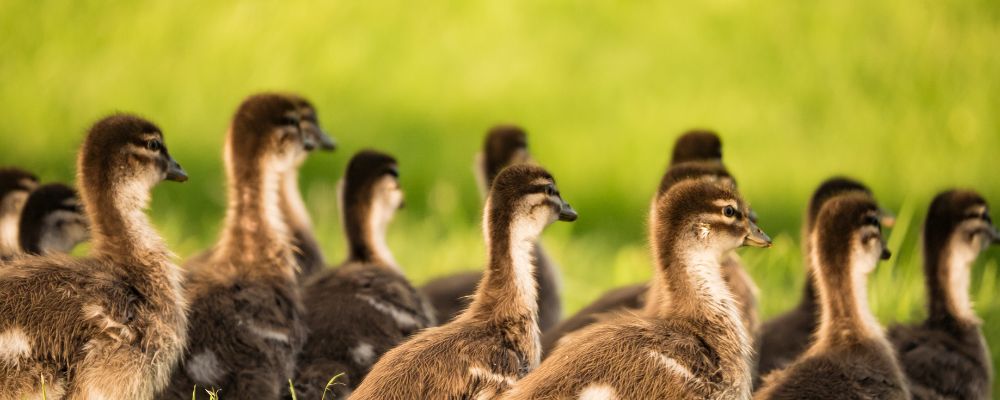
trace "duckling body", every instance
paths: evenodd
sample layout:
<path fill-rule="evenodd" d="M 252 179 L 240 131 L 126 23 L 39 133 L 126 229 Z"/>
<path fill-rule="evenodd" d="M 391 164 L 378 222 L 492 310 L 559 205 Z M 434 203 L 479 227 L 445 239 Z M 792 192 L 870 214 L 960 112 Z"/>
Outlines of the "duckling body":
<path fill-rule="evenodd" d="M 494 178 L 502 169 L 510 165 L 530 161 L 527 146 L 526 132 L 520 127 L 509 125 L 499 125 L 489 129 L 482 151 L 477 158 L 476 171 L 480 193 L 485 197 Z M 421 286 L 421 291 L 427 295 L 437 313 L 437 320 L 443 322 L 452 320 L 468 307 L 479 283 L 482 279 L 483 273 L 478 271 L 458 273 L 434 279 Z M 548 256 L 539 242 L 534 244 L 533 255 L 537 267 L 534 274 L 538 287 L 538 318 L 539 327 L 543 332 L 555 326 L 562 317 L 562 304 L 560 294 L 561 275 L 555 262 Z"/>
<path fill-rule="evenodd" d="M 490 261 L 489 266 L 470 306 L 458 317 L 445 325 L 424 330 L 383 356 L 354 393 L 352 399 L 401 399 L 490 398 L 500 394 L 537 365 L 541 354 L 538 338 L 536 292 L 532 274 L 531 249 L 544 227 L 558 219 L 571 221 L 576 218 L 575 212 L 561 198 L 550 175 L 540 167 L 527 164 L 519 164 L 504 169 L 495 179 L 485 206 L 484 227 Z"/>
<path fill-rule="evenodd" d="M 915 399 L 990 399 L 994 373 L 989 350 L 981 330 L 981 321 L 975 316 L 968 299 L 969 268 L 980 252 L 990 245 L 1000 242 L 1000 238 L 988 213 L 985 200 L 975 192 L 955 190 L 939 194 L 932 203 L 924 226 L 925 277 L 929 301 L 929 317 L 923 322 L 912 325 L 896 325 L 890 329 L 888 335 L 897 353 Z"/>
<path fill-rule="evenodd" d="M 749 334 L 739 316 L 738 306 L 721 278 L 720 262 L 724 254 L 746 242 L 765 247 L 771 242 L 749 219 L 749 210 L 731 187 L 714 182 L 709 177 L 678 182 L 654 202 L 650 215 L 650 239 L 657 265 L 651 296 L 641 314 L 627 313 L 605 322 L 594 324 L 566 338 L 538 368 L 518 383 L 503 399 L 576 398 L 693 398 L 738 399 L 750 397 L 752 344 Z"/>
<path fill-rule="evenodd" d="M 221 389 L 228 399 L 277 399 L 287 388 L 287 380 L 293 377 L 295 359 L 305 339 L 305 330 L 301 318 L 303 308 L 290 237 L 279 206 L 280 180 L 310 146 L 311 138 L 301 130 L 297 106 L 287 95 L 259 94 L 247 98 L 236 111 L 226 142 L 225 157 L 228 182 L 229 206 L 221 238 L 206 261 L 186 264 L 188 282 L 185 287 L 190 303 L 190 341 L 182 364 L 173 374 L 170 390 L 160 398 L 189 397 L 193 387 Z"/>
<path fill-rule="evenodd" d="M 152 186 L 163 179 L 183 181 L 187 177 L 163 147 L 161 131 L 150 122 L 131 115 L 114 115 L 97 122 L 91 129 L 81 149 L 78 164 L 80 188 L 85 209 L 93 225 L 93 256 L 75 259 L 59 255 L 26 258 L 13 261 L 0 270 L 0 335 L 4 344 L 0 352 L 0 399 L 40 398 L 43 384 L 48 398 L 87 399 L 95 398 L 150 399 L 165 386 L 171 370 L 179 359 L 185 344 L 187 322 L 179 269 L 170 262 L 171 255 L 149 223 L 144 213 Z"/>
<path fill-rule="evenodd" d="M 19 223 L 19 243 L 23 252 L 30 255 L 67 254 L 76 246 L 89 238 L 88 221 L 77 195 L 71 187 L 58 183 L 42 185 L 32 192 L 24 206 Z"/>
<path fill-rule="evenodd" d="M 11 258 L 20 252 L 18 241 L 19 220 L 24 205 L 29 195 L 38 185 L 38 178 L 32 173 L 16 168 L 0 168 L 0 261 Z"/>
<path fill-rule="evenodd" d="M 808 348 L 819 325 L 819 307 L 815 285 L 812 275 L 813 267 L 809 258 L 810 251 L 808 237 L 815 222 L 816 216 L 824 203 L 828 200 L 840 194 L 855 192 L 872 195 L 870 189 L 858 181 L 843 177 L 833 177 L 823 182 L 814 192 L 811 198 L 802 227 L 802 242 L 803 264 L 806 269 L 806 279 L 801 299 L 796 307 L 762 324 L 760 329 L 758 349 L 758 376 L 762 377 L 775 370 L 785 367 L 794 361 Z M 758 378 L 755 386 L 760 383 Z"/>
<path fill-rule="evenodd" d="M 818 215 L 811 237 L 811 255 L 821 307 L 821 321 L 814 341 L 802 356 L 785 368 L 776 370 L 765 377 L 761 389 L 755 394 L 755 399 L 797 399 L 812 398 L 835 399 L 908 399 L 909 394 L 894 352 L 885 337 L 882 329 L 868 308 L 866 290 L 867 276 L 874 268 L 880 258 L 887 259 L 889 254 L 881 236 L 877 206 L 869 194 L 863 193 L 847 193 L 826 201 Z"/>
<path fill-rule="evenodd" d="M 373 151 L 362 151 L 353 157 L 348 166 L 341 192 L 342 218 L 349 243 L 349 258 L 337 268 L 320 272 L 306 282 L 304 296 L 307 313 L 305 320 L 310 336 L 299 359 L 295 383 L 297 396 L 303 398 L 321 398 L 331 378 L 337 376 L 336 385 L 330 386 L 335 398 L 344 398 L 361 383 L 371 367 L 383 354 L 417 331 L 435 325 L 434 312 L 429 302 L 411 285 L 395 262 L 385 243 L 386 228 L 396 210 L 402 205 L 403 197 L 398 183 L 396 162 L 391 156 Z"/>

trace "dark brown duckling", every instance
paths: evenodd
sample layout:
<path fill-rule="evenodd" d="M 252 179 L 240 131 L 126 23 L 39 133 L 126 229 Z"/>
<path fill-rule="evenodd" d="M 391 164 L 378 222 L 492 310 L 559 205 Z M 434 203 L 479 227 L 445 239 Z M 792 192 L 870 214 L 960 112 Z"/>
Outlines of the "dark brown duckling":
<path fill-rule="evenodd" d="M 445 325 L 424 330 L 384 355 L 353 394 L 355 400 L 380 399 L 422 399 L 491 398 L 503 392 L 538 364 L 540 357 L 539 334 L 537 324 L 537 292 L 533 275 L 532 251 L 535 243 L 545 227 L 557 220 L 573 221 L 577 214 L 561 197 L 550 174 L 540 167 L 525 163 L 507 167 L 496 176 L 486 202 L 483 222 L 489 257 L 488 268 L 470 306 L 458 317 Z"/>
<path fill-rule="evenodd" d="M 77 180 L 83 204 L 91 224 L 92 255 L 76 259 L 61 255 L 28 257 L 16 260 L 0 268 L 0 355 L 0 399 L 42 398 L 43 382 L 47 398 L 86 399 L 150 399 L 167 385 L 170 372 L 180 359 L 186 340 L 187 322 L 180 269 L 171 262 L 172 256 L 144 213 L 150 199 L 150 190 L 162 180 L 184 181 L 188 178 L 166 150 L 160 129 L 147 120 L 125 113 L 100 119 L 90 130 L 79 151 Z"/>
<path fill-rule="evenodd" d="M 650 296 L 648 305 L 638 314 L 626 313 L 608 321 L 592 325 L 566 338 L 538 368 L 516 384 L 503 399 L 686 399 L 690 398 L 743 399 L 750 397 L 752 377 L 752 339 L 742 320 L 737 302 L 721 276 L 721 261 L 731 250 L 744 245 L 768 247 L 771 240 L 749 219 L 749 208 L 732 187 L 709 178 L 679 181 L 653 203 L 650 214 L 650 241 L 656 265 L 651 291 L 661 291 Z"/>
<path fill-rule="evenodd" d="M 305 320 L 310 335 L 299 359 L 295 384 L 297 398 L 320 398 L 331 378 L 337 376 L 337 384 L 330 387 L 335 398 L 344 398 L 361 383 L 371 367 L 383 354 L 417 331 L 435 325 L 433 309 L 428 301 L 409 283 L 386 245 L 386 231 L 393 216 L 403 203 L 403 195 L 399 182 L 399 172 L 396 160 L 387 154 L 369 150 L 357 153 L 349 162 L 341 186 L 341 208 L 345 231 L 349 244 L 348 259 L 336 269 L 322 271 L 305 283 L 304 299 L 307 313 Z"/>
<path fill-rule="evenodd" d="M 174 371 L 169 391 L 160 398 L 189 397 L 194 387 L 221 389 L 226 399 L 276 399 L 287 390 L 288 380 L 293 377 L 295 360 L 306 336 L 301 317 L 303 310 L 290 233 L 280 210 L 280 184 L 288 169 L 296 168 L 301 155 L 310 145 L 312 138 L 301 129 L 297 105 L 286 95 L 265 93 L 249 97 L 237 109 L 227 135 L 224 157 L 227 174 L 229 204 L 221 236 L 208 259 L 186 264 L 188 281 L 185 287 L 190 304 L 190 338 L 183 364 Z"/>
<path fill-rule="evenodd" d="M 989 350 L 981 329 L 982 322 L 975 315 L 968 296 L 970 268 L 977 256 L 990 245 L 1000 244 L 1000 237 L 990 217 L 986 202 L 977 192 L 961 190 L 954 190 L 940 193 L 931 203 L 924 225 L 923 240 L 925 280 L 928 294 L 928 318 L 920 324 L 892 326 L 888 335 L 898 354 L 900 363 L 909 381 L 914 399 L 990 399 L 994 374 Z"/>
<path fill-rule="evenodd" d="M 881 327 L 868 307 L 867 296 L 867 282 L 869 273 L 874 270 L 880 259 L 888 259 L 890 254 L 881 235 L 880 211 L 870 194 L 855 191 L 839 195 L 824 202 L 816 218 L 810 239 L 811 262 L 820 304 L 820 324 L 812 344 L 795 362 L 766 376 L 754 399 L 909 399 L 909 394 L 895 353 L 887 340 Z"/>
<path fill-rule="evenodd" d="M 499 125 L 492 128 L 487 134 L 482 151 L 477 157 L 476 169 L 480 192 L 485 196 L 495 176 L 504 168 L 511 165 L 531 160 L 527 148 L 527 134 L 521 127 L 509 125 Z M 467 308 L 483 274 L 479 271 L 459 273 L 431 280 L 420 288 L 433 303 L 439 321 L 449 321 L 458 315 Z M 546 253 L 540 242 L 535 244 L 534 249 L 537 267 L 535 273 L 538 289 L 539 327 L 543 333 L 556 325 L 562 317 L 562 303 L 560 293 L 560 272 L 558 267 Z"/>
<path fill-rule="evenodd" d="M 842 194 L 856 192 L 872 196 L 872 192 L 862 183 L 848 177 L 833 177 L 823 182 L 814 192 L 810 200 L 802 226 L 802 251 L 806 273 L 806 279 L 801 300 L 795 308 L 762 324 L 758 341 L 758 376 L 762 377 L 774 370 L 782 368 L 794 361 L 807 349 L 819 324 L 819 306 L 809 258 L 810 251 L 808 238 L 818 213 L 824 203 L 828 200 Z M 884 211 L 882 222 L 884 226 L 891 227 L 891 218 Z M 760 384 L 759 378 L 754 386 Z"/>
<path fill-rule="evenodd" d="M 68 186 L 56 183 L 41 186 L 31 193 L 23 209 L 19 224 L 19 241 L 22 251 L 29 255 L 69 254 L 77 245 L 89 239 L 88 220 L 75 190 Z"/>
<path fill-rule="evenodd" d="M 38 185 L 38 179 L 34 174 L 17 168 L 0 168 L 0 260 L 8 259 L 19 253 L 20 249 L 18 238 L 19 219 L 24 205 L 29 195 Z"/>

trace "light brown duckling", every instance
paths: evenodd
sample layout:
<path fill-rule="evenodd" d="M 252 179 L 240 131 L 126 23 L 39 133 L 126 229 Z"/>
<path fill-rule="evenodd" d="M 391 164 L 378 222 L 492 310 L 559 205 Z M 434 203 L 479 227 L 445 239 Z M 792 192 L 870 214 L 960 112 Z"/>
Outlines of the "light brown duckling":
<path fill-rule="evenodd" d="M 746 399 L 751 393 L 752 340 L 739 314 L 739 306 L 721 276 L 721 260 L 732 250 L 743 245 L 770 246 L 770 239 L 749 219 L 749 209 L 732 187 L 709 178 L 700 178 L 677 182 L 653 204 L 650 214 L 650 240 L 656 264 L 654 282 L 649 302 L 641 314 L 625 314 L 605 322 L 594 324 L 566 338 L 535 371 L 517 383 L 503 399 L 609 398 L 632 399 L 674 399 L 687 398 Z"/>
<path fill-rule="evenodd" d="M 385 354 L 354 393 L 352 399 L 423 399 L 490 398 L 503 392 L 538 364 L 540 357 L 537 321 L 537 295 L 533 274 L 534 266 L 531 256 L 534 244 L 546 226 L 557 220 L 576 220 L 576 213 L 561 197 L 550 174 L 540 167 L 529 164 L 517 164 L 502 170 L 495 179 L 486 202 L 483 226 L 489 257 L 488 268 L 470 306 L 460 316 L 443 326 L 427 329 Z"/>
<path fill-rule="evenodd" d="M 24 205 L 29 195 L 38 185 L 38 179 L 34 174 L 18 168 L 0 168 L 0 261 L 10 258 L 21 252 L 18 240 L 19 219 Z"/>
<path fill-rule="evenodd" d="M 487 134 L 482 151 L 477 157 L 476 169 L 480 192 L 485 197 L 494 178 L 502 169 L 510 165 L 530 161 L 530 157 L 527 148 L 527 134 L 521 127 L 509 125 L 499 125 L 492 128 Z M 467 308 L 483 275 L 481 271 L 469 271 L 433 279 L 420 288 L 425 293 L 437 311 L 438 320 L 443 322 L 451 320 Z M 534 245 L 534 255 L 537 267 L 535 273 L 538 289 L 539 329 L 544 332 L 556 325 L 562 317 L 562 305 L 560 293 L 560 275 L 559 268 L 545 252 L 540 241 Z"/>
<path fill-rule="evenodd" d="M 224 155 L 228 184 L 228 208 L 221 236 L 208 259 L 186 264 L 188 281 L 185 287 L 190 304 L 190 340 L 182 365 L 174 371 L 170 388 L 161 398 L 189 397 L 194 387 L 221 389 L 227 399 L 276 399 L 287 390 L 288 379 L 293 377 L 295 360 L 306 336 L 301 317 L 303 310 L 290 233 L 280 210 L 281 178 L 292 168 L 296 168 L 302 152 L 313 145 L 311 136 L 303 132 L 297 106 L 290 96 L 266 93 L 249 97 L 237 109 L 227 135 Z"/>
<path fill-rule="evenodd" d="M 88 399 L 150 399 L 166 385 L 171 371 L 181 356 L 186 340 L 187 321 L 179 268 L 171 262 L 172 256 L 144 213 L 150 198 L 150 190 L 162 180 L 184 181 L 188 178 L 166 150 L 160 129 L 148 121 L 132 115 L 120 114 L 102 119 L 91 128 L 79 152 L 77 180 L 85 210 L 91 222 L 92 253 L 90 257 L 75 259 L 60 255 L 32 257 L 16 260 L 0 269 L 0 371 L 0 399 L 40 398 L 44 383 L 47 398 Z"/>

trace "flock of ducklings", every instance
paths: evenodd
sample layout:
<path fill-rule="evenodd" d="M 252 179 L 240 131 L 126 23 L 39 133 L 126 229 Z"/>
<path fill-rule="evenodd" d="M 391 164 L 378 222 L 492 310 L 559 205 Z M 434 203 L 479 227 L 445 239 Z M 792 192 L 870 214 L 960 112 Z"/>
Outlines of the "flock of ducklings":
<path fill-rule="evenodd" d="M 185 181 L 186 173 L 167 151 L 163 133 L 151 122 L 130 114 L 110 115 L 93 125 L 79 151 L 77 189 L 58 184 L 40 186 L 32 174 L 13 168 L 0 170 L 0 399 L 188 399 L 195 388 L 216 388 L 223 399 L 290 399 L 289 382 L 294 382 L 296 398 L 411 399 L 935 399 L 989 399 L 993 374 L 987 347 L 968 297 L 969 266 L 983 249 L 1000 241 L 982 196 L 967 190 L 947 190 L 933 199 L 922 232 L 929 317 L 920 324 L 882 329 L 867 305 L 865 282 L 879 260 L 889 258 L 881 228 L 893 222 L 864 184 L 842 176 L 824 181 L 811 197 L 803 227 L 803 254 L 808 276 L 800 305 L 761 324 L 756 311 L 757 290 L 734 249 L 771 246 L 722 161 L 721 142 L 712 131 L 692 131 L 680 137 L 650 207 L 648 222 L 655 276 L 649 283 L 614 289 L 570 318 L 562 319 L 557 268 L 537 240 L 549 223 L 576 220 L 576 211 L 563 199 L 552 176 L 528 155 L 525 131 L 510 125 L 490 129 L 477 165 L 484 199 L 483 228 L 488 256 L 484 271 L 440 277 L 419 288 L 412 286 L 386 244 L 385 231 L 403 201 L 395 158 L 377 151 L 360 151 L 350 159 L 339 187 L 339 203 L 349 251 L 346 261 L 328 269 L 297 186 L 297 168 L 314 149 L 333 150 L 336 143 L 319 127 L 315 107 L 299 95 L 267 93 L 249 96 L 234 113 L 223 153 L 228 183 L 228 209 L 217 245 L 178 266 L 144 213 L 153 187 L 162 180 Z M 92 256 L 77 259 L 64 255 L 78 243 L 90 239 Z"/>

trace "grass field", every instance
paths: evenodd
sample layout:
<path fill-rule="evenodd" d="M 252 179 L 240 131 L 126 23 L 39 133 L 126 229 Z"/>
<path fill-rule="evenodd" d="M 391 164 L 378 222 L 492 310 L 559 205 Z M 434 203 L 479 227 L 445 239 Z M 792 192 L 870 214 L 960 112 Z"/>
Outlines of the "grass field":
<path fill-rule="evenodd" d="M 210 245 L 216 236 L 224 205 L 221 145 L 229 117 L 242 97 L 259 90 L 299 91 L 317 103 L 323 125 L 343 144 L 335 154 L 317 154 L 304 166 L 302 186 L 330 262 L 345 256 L 335 204 L 335 184 L 351 152 L 368 146 L 388 151 L 399 158 L 408 205 L 391 230 L 389 243 L 414 282 L 483 264 L 484 256 L 471 163 L 486 128 L 497 122 L 516 122 L 528 128 L 533 155 L 553 172 L 564 195 L 581 214 L 577 223 L 554 225 L 544 241 L 564 269 L 564 299 L 572 312 L 609 287 L 647 279 L 651 272 L 644 235 L 645 211 L 676 135 L 690 127 L 709 127 L 723 134 L 725 159 L 777 245 L 767 250 L 751 249 L 741 252 L 761 290 L 762 313 L 772 316 L 797 302 L 803 276 L 797 238 L 802 209 L 813 187 L 831 174 L 848 174 L 869 183 L 884 207 L 896 211 L 900 223 L 888 235 L 894 257 L 872 274 L 871 305 L 883 323 L 921 319 L 923 300 L 919 231 L 927 204 L 937 191 L 954 186 L 975 188 L 995 204 L 1000 204 L 1000 112 L 1000 3 L 993 1 L 865 0 L 765 3 L 737 0 L 696 2 L 452 1 L 285 2 L 109 1 L 72 2 L 6 0 L 0 6 L 0 163 L 27 166 L 47 180 L 71 180 L 75 150 L 88 124 L 114 110 L 138 112 L 161 124 L 172 153 L 190 173 L 191 181 L 157 188 L 151 214 L 172 247 L 182 258 Z M 999 250 L 990 250 L 973 268 L 972 295 L 994 353 L 994 364 L 1000 364 Z"/>

